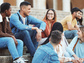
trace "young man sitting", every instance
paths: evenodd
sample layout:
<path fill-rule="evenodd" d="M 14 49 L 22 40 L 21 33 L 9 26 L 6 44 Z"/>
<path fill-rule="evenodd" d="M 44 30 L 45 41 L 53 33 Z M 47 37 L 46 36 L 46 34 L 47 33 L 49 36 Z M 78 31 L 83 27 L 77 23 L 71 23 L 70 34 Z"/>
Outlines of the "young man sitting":
<path fill-rule="evenodd" d="M 56 52 L 55 51 L 57 45 L 61 42 L 62 34 L 60 31 L 56 30 L 54 31 L 52 31 L 51 35 L 51 39 L 49 40 L 52 40 L 48 43 L 44 45 L 43 45 L 37 49 L 37 50 L 34 55 L 32 63 L 60 63 L 59 59 L 58 61 L 58 56 Z M 39 60 L 38 61 L 38 59 L 39 59 Z"/>

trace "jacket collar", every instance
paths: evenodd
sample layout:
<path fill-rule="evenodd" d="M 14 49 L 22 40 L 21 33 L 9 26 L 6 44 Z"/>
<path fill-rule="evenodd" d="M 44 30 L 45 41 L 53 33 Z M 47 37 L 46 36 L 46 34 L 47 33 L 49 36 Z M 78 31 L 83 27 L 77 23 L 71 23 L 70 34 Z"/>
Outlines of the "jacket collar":
<path fill-rule="evenodd" d="M 20 10 L 16 13 L 19 14 L 20 18 L 20 20 L 23 24 L 22 17 L 20 14 Z M 27 22 L 27 17 L 25 17 L 26 19 Z"/>
<path fill-rule="evenodd" d="M 20 17 L 21 19 L 20 11 L 20 9 L 17 13 L 18 13 Z"/>
<path fill-rule="evenodd" d="M 54 50 L 54 49 L 51 43 L 49 42 L 50 43 L 45 44 L 53 50 Z"/>

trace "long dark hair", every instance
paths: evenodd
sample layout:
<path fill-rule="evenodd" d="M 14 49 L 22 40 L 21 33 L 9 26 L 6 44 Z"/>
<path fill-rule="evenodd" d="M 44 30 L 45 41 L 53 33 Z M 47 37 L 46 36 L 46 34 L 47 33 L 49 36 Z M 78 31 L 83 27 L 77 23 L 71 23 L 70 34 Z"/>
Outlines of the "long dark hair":
<path fill-rule="evenodd" d="M 52 31 L 57 30 L 61 31 L 62 33 L 63 31 L 63 27 L 61 23 L 57 22 L 55 22 L 50 33 L 50 34 L 46 40 L 42 45 L 48 43 L 49 41 L 49 39 L 51 35 Z"/>

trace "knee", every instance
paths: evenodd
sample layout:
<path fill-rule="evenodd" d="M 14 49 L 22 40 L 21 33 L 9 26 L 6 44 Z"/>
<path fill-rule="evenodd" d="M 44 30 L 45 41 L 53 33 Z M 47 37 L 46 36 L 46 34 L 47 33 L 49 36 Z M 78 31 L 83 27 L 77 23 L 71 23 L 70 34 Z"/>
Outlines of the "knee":
<path fill-rule="evenodd" d="M 7 43 L 11 43 L 14 44 L 14 39 L 10 37 L 7 38 Z"/>
<path fill-rule="evenodd" d="M 29 31 L 25 30 L 24 31 L 23 29 L 22 34 L 25 35 L 29 34 Z"/>
<path fill-rule="evenodd" d="M 8 41 L 13 42 L 14 41 L 12 37 L 8 37 L 8 39 L 7 37 Z"/>
<path fill-rule="evenodd" d="M 79 32 L 77 30 L 73 30 L 74 34 L 75 33 Z"/>
<path fill-rule="evenodd" d="M 17 41 L 19 46 L 20 45 L 23 46 L 23 41 L 18 39 Z"/>
<path fill-rule="evenodd" d="M 34 26 L 39 28 L 41 24 L 39 22 L 37 25 Z"/>

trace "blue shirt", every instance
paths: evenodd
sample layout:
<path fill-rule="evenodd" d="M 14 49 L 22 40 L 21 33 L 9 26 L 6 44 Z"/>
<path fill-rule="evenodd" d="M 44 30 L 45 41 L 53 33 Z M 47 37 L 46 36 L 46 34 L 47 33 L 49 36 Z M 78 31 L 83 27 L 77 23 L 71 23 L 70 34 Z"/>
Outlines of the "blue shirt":
<path fill-rule="evenodd" d="M 26 24 L 24 26 L 22 19 L 21 20 L 21 16 L 19 12 L 19 10 L 17 13 L 13 14 L 10 18 L 10 27 L 12 28 L 13 26 L 12 32 L 15 33 L 20 31 L 21 30 L 31 30 L 32 28 L 32 27 L 28 25 L 30 24 L 36 25 L 40 24 L 39 29 L 42 29 L 44 31 L 46 26 L 45 22 L 41 21 L 42 20 L 37 19 L 30 15 L 28 16 L 26 16 L 25 21 Z M 27 20 L 28 18 L 28 22 L 27 24 Z M 19 18 L 20 15 L 20 20 Z M 19 15 L 19 16 L 18 17 L 18 15 Z"/>
<path fill-rule="evenodd" d="M 74 53 L 72 50 L 77 41 L 78 37 L 77 35 L 71 42 L 69 46 L 68 45 L 67 50 L 69 50 L 69 53 L 74 54 L 75 54 L 80 58 L 84 58 L 84 42 L 82 43 L 80 43 L 80 39 L 78 42 L 74 50 Z M 83 61 L 83 63 L 84 63 L 84 62 Z"/>
<path fill-rule="evenodd" d="M 47 45 L 43 45 L 39 47 L 35 53 L 33 58 L 32 63 L 60 63 L 58 59 L 58 55 L 57 54 L 54 50 L 53 46 L 49 43 L 45 44 Z"/>

